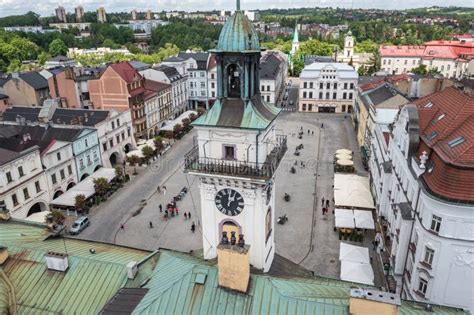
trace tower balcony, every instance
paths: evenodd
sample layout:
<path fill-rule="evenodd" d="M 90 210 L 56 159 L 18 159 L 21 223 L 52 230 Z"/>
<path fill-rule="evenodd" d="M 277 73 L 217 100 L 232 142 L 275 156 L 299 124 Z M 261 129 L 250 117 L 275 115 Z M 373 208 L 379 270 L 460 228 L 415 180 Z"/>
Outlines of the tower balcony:
<path fill-rule="evenodd" d="M 193 147 L 185 156 L 185 162 L 184 166 L 185 172 L 192 173 L 198 173 L 219 175 L 241 177 L 245 177 L 262 180 L 268 180 L 272 178 L 278 167 L 287 149 L 287 137 L 283 135 L 280 135 L 276 137 L 277 142 L 263 163 L 258 163 L 245 161 L 220 159 L 203 157 L 199 157 L 199 150 L 198 146 Z"/>

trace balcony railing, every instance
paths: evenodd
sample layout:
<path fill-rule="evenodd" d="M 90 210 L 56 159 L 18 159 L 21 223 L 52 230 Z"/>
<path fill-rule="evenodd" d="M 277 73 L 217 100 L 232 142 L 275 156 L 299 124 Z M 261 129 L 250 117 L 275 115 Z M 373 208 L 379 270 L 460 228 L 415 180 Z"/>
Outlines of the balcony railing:
<path fill-rule="evenodd" d="M 264 163 L 258 163 L 234 160 L 218 159 L 213 158 L 199 157 L 199 150 L 197 146 L 191 149 L 185 156 L 185 171 L 221 175 L 249 177 L 259 179 L 268 179 L 272 178 L 280 163 L 287 149 L 287 140 L 286 136 L 277 136 L 277 144 L 267 157 Z"/>

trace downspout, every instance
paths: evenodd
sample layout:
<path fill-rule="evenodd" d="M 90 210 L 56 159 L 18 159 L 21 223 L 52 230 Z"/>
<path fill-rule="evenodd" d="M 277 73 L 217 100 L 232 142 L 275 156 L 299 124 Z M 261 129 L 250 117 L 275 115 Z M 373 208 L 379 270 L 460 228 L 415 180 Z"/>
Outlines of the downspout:
<path fill-rule="evenodd" d="M 210 140 L 208 140 L 203 144 L 203 148 L 204 158 L 207 158 L 206 151 L 205 147 L 206 145 Z"/>
<path fill-rule="evenodd" d="M 249 150 L 252 144 L 249 144 L 249 145 L 246 151 L 247 151 L 247 156 L 246 154 L 247 159 L 247 163 L 249 163 Z"/>
<path fill-rule="evenodd" d="M 258 138 L 261 133 L 261 130 L 259 130 L 257 135 L 256 136 L 256 165 L 258 169 L 258 149 L 259 147 L 258 142 Z"/>
<path fill-rule="evenodd" d="M 414 224 L 417 217 L 417 210 L 420 194 L 421 188 L 419 187 L 418 189 L 416 201 L 415 205 L 413 221 L 412 224 L 409 238 L 409 242 L 405 259 L 404 267 L 402 277 L 402 282 L 400 294 L 400 298 L 402 298 L 405 282 L 405 275 L 407 264 L 408 257 L 409 253 L 409 248 L 411 241 L 414 228 Z"/>

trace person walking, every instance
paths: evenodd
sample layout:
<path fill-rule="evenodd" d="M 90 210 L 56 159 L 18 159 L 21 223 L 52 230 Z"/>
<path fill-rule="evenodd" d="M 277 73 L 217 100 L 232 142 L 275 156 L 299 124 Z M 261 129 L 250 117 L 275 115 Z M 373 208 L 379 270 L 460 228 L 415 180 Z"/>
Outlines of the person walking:
<path fill-rule="evenodd" d="M 163 186 L 162 189 L 164 195 L 166 196 L 167 189 L 166 186 Z"/>
<path fill-rule="evenodd" d="M 324 124 L 322 122 L 321 127 L 322 130 L 324 128 Z"/>
<path fill-rule="evenodd" d="M 179 215 L 179 211 L 178 207 L 175 208 L 176 214 L 177 215 Z"/>
<path fill-rule="evenodd" d="M 162 211 L 162 204 L 159 204 L 159 210 L 161 214 Z"/>
<path fill-rule="evenodd" d="M 123 230 L 124 230 L 124 224 L 120 224 L 120 229 Z"/>
<path fill-rule="evenodd" d="M 324 207 L 325 199 L 326 198 L 322 197 L 321 202 L 322 207 Z"/>
<path fill-rule="evenodd" d="M 191 219 L 191 214 L 192 213 L 188 212 L 188 218 Z"/>
<path fill-rule="evenodd" d="M 330 202 L 328 198 L 326 201 L 326 208 L 329 208 L 330 204 Z"/>
<path fill-rule="evenodd" d="M 193 221 L 191 226 L 191 230 L 193 234 L 195 231 L 196 226 L 195 225 L 194 221 Z"/>
<path fill-rule="evenodd" d="M 184 217 L 186 221 L 187 218 L 187 214 L 188 213 L 184 212 Z"/>
<path fill-rule="evenodd" d="M 153 226 L 152 221 L 149 221 L 149 227 L 152 228 L 153 228 Z"/>
<path fill-rule="evenodd" d="M 310 130 L 308 128 L 307 132 L 309 136 L 310 134 Z"/>
<path fill-rule="evenodd" d="M 312 135 L 314 135 L 314 131 L 312 131 Z"/>

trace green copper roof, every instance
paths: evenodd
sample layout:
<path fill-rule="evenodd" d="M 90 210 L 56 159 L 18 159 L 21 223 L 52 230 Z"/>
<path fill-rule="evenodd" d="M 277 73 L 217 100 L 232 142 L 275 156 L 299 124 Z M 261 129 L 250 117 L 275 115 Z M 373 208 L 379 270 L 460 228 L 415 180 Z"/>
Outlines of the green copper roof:
<path fill-rule="evenodd" d="M 262 130 L 266 129 L 282 110 L 274 106 L 263 101 L 258 96 L 249 100 L 233 99 L 218 99 L 210 110 L 193 122 L 193 126 L 224 127 L 250 129 L 257 129 Z"/>
<path fill-rule="evenodd" d="M 330 279 L 315 277 L 288 277 L 282 278 L 263 275 L 251 275 L 250 286 L 247 294 L 238 293 L 219 287 L 218 282 L 218 270 L 214 264 L 184 254 L 171 251 L 161 250 L 159 260 L 151 280 L 144 287 L 150 289 L 134 311 L 133 315 L 151 314 L 236 314 L 240 315 L 249 314 L 310 314 L 327 315 L 349 314 L 350 289 L 359 285 L 353 283 Z M 403 301 L 399 314 L 406 315 L 426 314 L 422 305 L 411 302 Z M 469 313 L 454 308 L 437 306 L 433 305 L 433 314 L 465 314 Z"/>
<path fill-rule="evenodd" d="M 122 287 L 132 285 L 139 286 L 136 282 L 138 277 L 142 283 L 151 273 L 151 269 L 147 260 L 150 256 L 150 252 L 101 243 L 72 239 L 50 238 L 44 239 L 49 235 L 47 230 L 42 226 L 8 222 L 0 224 L 0 245 L 8 248 L 9 257 L 6 263 L 2 266 L 4 274 L 0 276 L 0 314 L 6 309 L 16 304 L 18 314 L 97 314 L 112 296 Z M 50 251 L 62 253 L 68 252 L 69 266 L 67 272 L 51 271 L 47 269 L 44 255 Z M 126 265 L 131 261 L 141 262 L 136 280 L 127 279 L 127 270 Z M 95 249 L 95 254 L 89 253 L 91 248 Z M 15 295 L 15 302 L 11 299 Z"/>
<path fill-rule="evenodd" d="M 220 34 L 217 49 L 214 51 L 221 52 L 235 52 L 256 51 L 260 51 L 260 47 L 258 35 L 252 24 L 244 14 L 238 9 L 226 22 Z"/>
<path fill-rule="evenodd" d="M 298 43 L 299 41 L 299 36 L 297 27 L 298 27 L 296 24 L 293 38 L 293 42 L 292 40 L 293 43 Z"/>

